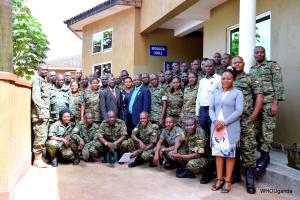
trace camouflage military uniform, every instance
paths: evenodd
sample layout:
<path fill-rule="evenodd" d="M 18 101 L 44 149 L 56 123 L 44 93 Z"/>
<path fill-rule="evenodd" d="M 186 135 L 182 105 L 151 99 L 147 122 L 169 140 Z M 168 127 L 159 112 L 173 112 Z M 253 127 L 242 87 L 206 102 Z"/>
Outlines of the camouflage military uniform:
<path fill-rule="evenodd" d="M 136 136 L 139 139 L 146 145 L 148 145 L 153 144 L 153 148 L 155 146 L 159 133 L 159 127 L 155 124 L 150 123 L 152 122 L 148 122 L 148 124 L 146 128 L 145 129 L 141 123 L 138 123 L 137 125 L 132 132 L 132 134 Z M 143 151 L 141 155 L 141 158 L 146 161 L 150 161 L 153 158 L 154 154 L 154 148 L 147 151 Z M 140 148 L 138 143 L 134 143 L 134 148 L 135 150 Z M 133 141 L 130 139 L 132 142 L 133 145 Z"/>
<path fill-rule="evenodd" d="M 79 124 L 76 129 L 73 129 L 71 138 L 73 141 L 71 147 L 73 151 L 77 151 L 81 139 L 84 140 L 85 145 L 83 149 L 82 150 L 82 156 L 85 161 L 88 161 L 90 157 L 92 159 L 99 154 L 103 154 L 103 152 L 101 152 L 101 144 L 97 139 L 101 136 L 98 132 L 99 126 L 95 123 L 94 122 L 90 128 L 89 128 L 84 124 Z"/>
<path fill-rule="evenodd" d="M 222 74 L 224 70 L 223 66 L 221 65 L 223 64 L 216 64 L 215 67 L 215 73 L 216 73 L 221 76 L 222 76 Z"/>
<path fill-rule="evenodd" d="M 164 89 L 160 87 L 155 87 L 157 88 L 151 87 L 150 86 L 151 98 L 151 106 L 150 115 L 149 117 L 151 122 L 158 123 L 159 121 L 162 110 L 162 97 L 164 94 Z"/>
<path fill-rule="evenodd" d="M 260 82 L 257 78 L 247 74 L 244 71 L 241 75 L 237 76 L 235 81 L 234 86 L 242 91 L 244 99 L 243 112 L 240 122 L 241 126 L 241 134 L 240 143 L 241 155 L 242 163 L 244 167 L 255 167 L 256 163 L 255 151 L 256 147 L 256 141 L 255 136 L 254 123 L 251 118 L 251 115 L 253 111 L 254 102 L 256 95 L 263 92 L 262 87 Z"/>
<path fill-rule="evenodd" d="M 44 148 L 45 143 L 47 139 L 48 130 L 50 113 L 49 114 L 50 103 L 50 99 L 48 87 L 46 82 L 45 79 L 40 76 L 38 76 L 33 80 L 32 85 L 32 122 L 34 135 L 33 150 L 34 153 L 41 153 Z M 44 116 L 44 121 L 42 122 L 38 122 L 38 115 L 40 114 Z"/>
<path fill-rule="evenodd" d="M 102 136 L 106 141 L 110 142 L 114 142 L 118 140 L 120 137 L 125 136 L 127 137 L 127 128 L 125 122 L 119 119 L 116 119 L 116 121 L 114 125 L 112 127 L 108 122 L 108 120 L 104 120 L 101 124 L 99 128 L 99 132 L 101 138 Z M 130 149 L 130 145 L 132 147 L 131 141 L 127 140 L 124 140 L 119 146 L 119 150 L 123 153 L 133 149 Z M 103 152 L 108 151 L 108 148 L 102 144 L 100 152 Z"/>
<path fill-rule="evenodd" d="M 99 92 L 94 93 L 92 90 L 87 90 L 83 97 L 81 101 L 81 103 L 85 103 L 85 113 L 91 112 L 94 116 L 94 122 L 98 124 L 98 126 L 101 122 L 101 118 L 99 104 Z"/>
<path fill-rule="evenodd" d="M 79 92 L 78 92 L 74 94 L 72 92 L 70 98 L 70 103 L 69 107 L 72 113 L 72 117 L 75 121 L 77 124 L 80 120 L 80 114 L 81 98 L 82 98 Z"/>
<path fill-rule="evenodd" d="M 190 154 L 195 153 L 202 154 L 200 158 L 194 159 L 188 160 L 185 166 L 188 170 L 196 174 L 200 173 L 206 166 L 208 162 L 206 156 L 204 156 L 206 143 L 207 141 L 206 134 L 204 130 L 200 128 L 197 128 L 194 134 L 186 137 L 184 145 L 185 145 L 186 149 L 185 148 L 186 154 Z"/>
<path fill-rule="evenodd" d="M 125 89 L 125 84 L 123 80 L 118 86 L 118 87 L 120 91 Z"/>
<path fill-rule="evenodd" d="M 257 133 L 259 147 L 261 151 L 267 152 L 271 149 L 271 145 L 273 141 L 273 136 L 274 130 L 276 126 L 276 116 L 271 116 L 270 111 L 271 105 L 273 100 L 283 101 L 286 97 L 285 90 L 283 85 L 281 68 L 276 62 L 270 61 L 264 61 L 263 63 L 252 66 L 250 70 L 250 74 L 254 75 L 254 76 L 259 78 L 262 83 L 263 89 L 264 101 L 263 110 L 258 119 L 256 126 L 258 130 Z"/>
<path fill-rule="evenodd" d="M 185 88 L 183 99 L 183 104 L 181 114 L 181 120 L 183 120 L 187 118 L 187 117 L 191 117 L 195 116 L 196 101 L 197 97 L 198 88 L 198 84 L 194 85 L 196 86 L 189 86 Z"/>
<path fill-rule="evenodd" d="M 170 131 L 166 129 L 166 128 L 162 130 L 160 137 L 164 142 L 162 146 L 162 148 L 166 147 L 170 147 L 175 145 L 175 144 L 180 138 L 185 137 L 184 131 L 179 127 L 178 126 L 174 126 L 172 130 Z M 183 154 L 185 152 L 185 148 L 186 147 L 182 146 L 178 149 L 178 153 Z M 167 154 L 168 158 L 170 158 L 170 156 L 171 155 Z"/>
<path fill-rule="evenodd" d="M 54 123 L 55 121 L 59 120 L 59 114 L 60 110 L 66 107 L 69 107 L 70 103 L 70 98 L 71 94 L 70 89 L 65 86 L 63 86 L 63 87 L 59 89 L 55 87 L 54 89 L 50 90 L 50 112 L 51 116 L 50 123 Z"/>
<path fill-rule="evenodd" d="M 198 84 L 200 80 L 206 76 L 206 74 L 201 71 L 200 70 L 197 74 L 198 78 Z"/>
<path fill-rule="evenodd" d="M 175 123 L 178 124 L 179 122 L 181 112 L 183 104 L 183 93 L 181 90 L 176 94 L 171 94 L 170 91 L 167 95 L 167 116 L 170 116 L 174 118 L 175 119 Z"/>
<path fill-rule="evenodd" d="M 57 151 L 60 151 L 64 159 L 72 160 L 74 159 L 74 155 L 71 148 L 72 144 L 72 139 L 71 142 L 70 147 L 66 147 L 64 143 L 61 141 L 53 140 L 49 139 L 46 143 L 46 147 L 51 157 L 55 157 L 57 153 Z M 64 126 L 60 120 L 58 121 L 57 121 L 50 126 L 48 137 L 54 136 L 63 138 L 70 137 L 71 137 L 72 132 L 75 124 L 71 122 L 66 126 Z"/>

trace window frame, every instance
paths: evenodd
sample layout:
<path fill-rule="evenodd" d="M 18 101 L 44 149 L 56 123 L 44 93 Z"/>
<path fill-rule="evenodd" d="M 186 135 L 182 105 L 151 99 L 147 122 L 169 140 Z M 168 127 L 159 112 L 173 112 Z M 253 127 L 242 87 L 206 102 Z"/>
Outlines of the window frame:
<path fill-rule="evenodd" d="M 232 40 L 231 35 L 234 33 L 239 32 L 239 24 L 235 24 L 235 25 L 228 27 L 226 31 L 227 36 L 226 41 L 226 47 L 227 53 L 231 53 L 231 48 Z M 268 11 L 256 16 L 256 24 L 269 19 L 272 20 L 272 18 L 271 11 Z M 271 37 L 271 26 L 272 24 L 270 22 L 270 39 Z M 271 47 L 270 49 L 270 56 L 271 54 Z"/>
<path fill-rule="evenodd" d="M 102 31 L 95 32 L 92 34 L 92 38 L 91 43 L 92 41 L 91 50 L 91 55 L 95 55 L 103 53 L 111 52 L 112 51 L 113 39 L 113 28 L 110 28 L 106 29 Z M 103 45 L 103 33 L 108 31 L 111 31 L 112 39 L 112 41 L 111 48 L 104 50 Z M 94 48 L 94 35 L 96 34 L 100 34 L 101 46 L 101 51 L 99 52 L 95 52 L 95 54 L 93 50 Z"/>
<path fill-rule="evenodd" d="M 94 70 L 96 66 L 99 66 L 100 64 L 101 68 L 101 77 L 102 75 L 102 71 L 103 73 L 102 69 L 102 65 L 109 64 L 111 65 L 111 70 L 112 72 L 113 64 L 112 66 L 112 61 L 105 61 L 107 62 L 97 63 L 93 64 L 92 67 L 92 74 L 96 73 L 95 72 L 95 70 Z"/>

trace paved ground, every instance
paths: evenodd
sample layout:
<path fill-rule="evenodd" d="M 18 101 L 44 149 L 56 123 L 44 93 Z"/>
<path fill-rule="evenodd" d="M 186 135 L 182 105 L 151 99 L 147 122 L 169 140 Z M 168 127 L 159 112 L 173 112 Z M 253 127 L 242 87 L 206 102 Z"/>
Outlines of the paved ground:
<path fill-rule="evenodd" d="M 132 169 L 127 167 L 127 165 L 121 165 L 117 164 L 113 169 L 104 164 L 96 163 L 87 163 L 82 161 L 79 166 L 75 166 L 62 164 L 57 168 L 53 168 L 49 166 L 45 169 L 40 169 L 31 167 L 25 176 L 16 187 L 15 192 L 15 196 L 16 200 L 22 200 L 26 199 L 37 200 L 94 200 L 104 199 L 111 200 L 133 200 L 139 198 L 145 200 L 177 200 L 223 199 L 238 200 L 242 199 L 257 200 L 269 199 L 276 200 L 287 200 L 296 198 L 282 194 L 262 194 L 259 189 L 268 189 L 268 187 L 257 183 L 257 194 L 253 195 L 247 194 L 243 183 L 239 184 L 234 184 L 229 194 L 222 194 L 218 191 L 215 192 L 210 190 L 212 184 L 202 185 L 199 182 L 200 177 L 193 179 L 179 179 L 175 177 L 175 171 L 161 171 L 156 168 L 148 168 L 146 165 Z"/>

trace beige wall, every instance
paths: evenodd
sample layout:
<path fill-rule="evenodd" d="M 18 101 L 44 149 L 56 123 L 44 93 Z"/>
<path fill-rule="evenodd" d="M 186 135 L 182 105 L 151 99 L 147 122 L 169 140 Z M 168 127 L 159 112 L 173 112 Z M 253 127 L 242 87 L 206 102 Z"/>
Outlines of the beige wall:
<path fill-rule="evenodd" d="M 131 74 L 133 71 L 133 67 L 134 63 L 133 58 L 134 52 L 133 43 L 134 45 L 135 11 L 133 7 L 128 9 L 117 14 L 113 15 L 94 23 L 88 25 L 83 28 L 83 54 L 82 52 L 83 60 L 83 65 L 82 70 L 84 74 L 90 74 L 92 71 L 92 66 L 96 64 L 105 62 L 112 61 L 112 73 L 119 74 L 119 69 L 124 66 Z M 113 28 L 112 41 L 112 52 L 102 53 L 92 55 L 92 38 L 94 33 L 102 31 L 109 28 Z"/>
<path fill-rule="evenodd" d="M 140 64 L 136 63 L 135 68 L 135 73 L 145 72 L 157 72 L 163 70 L 164 62 L 167 61 L 181 61 L 190 63 L 194 59 L 202 57 L 202 35 L 196 36 L 188 36 L 180 38 L 174 36 L 174 31 L 166 29 L 157 29 L 151 33 L 143 35 L 144 39 L 143 51 L 136 50 L 137 53 L 136 58 L 140 58 L 143 53 L 144 58 L 146 54 L 146 59 L 144 63 Z M 150 45 L 166 45 L 168 48 L 168 56 L 166 57 L 153 56 L 149 56 L 149 51 Z"/>
<path fill-rule="evenodd" d="M 162 24 L 173 17 L 177 15 L 190 6 L 199 1 L 200 0 L 143 0 L 142 4 L 141 13 L 141 27 L 140 31 L 144 33 L 148 33 L 151 32 L 157 28 Z"/>
<path fill-rule="evenodd" d="M 6 95 L 0 95 L 1 114 L 0 117 L 0 161 L 1 165 L 0 170 L 0 199 L 12 199 L 13 195 L 13 188 L 16 183 L 25 173 L 31 164 L 31 120 L 30 116 L 31 110 L 31 88 L 29 83 L 17 80 L 15 75 L 8 73 L 0 72 L 0 93 Z"/>
<path fill-rule="evenodd" d="M 300 1 L 296 0 L 257 0 L 257 15 L 261 14 L 268 11 L 271 11 L 271 59 L 277 61 L 282 67 L 284 82 L 287 93 L 287 100 L 280 104 L 279 116 L 277 120 L 277 127 L 275 137 L 275 141 L 280 143 L 289 144 L 295 142 L 300 142 L 300 136 L 295 128 L 295 125 L 300 123 L 300 108 L 299 106 L 300 92 L 299 88 L 300 82 L 299 76 L 300 72 L 300 58 L 299 60 L 300 50 L 298 46 L 300 42 L 298 20 L 300 17 L 299 7 L 300 9 Z M 215 51 L 226 52 L 226 28 L 238 23 L 239 15 L 239 0 L 230 0 L 212 10 L 211 15 L 211 19 L 204 24 L 204 48 L 203 52 L 204 56 L 211 57 Z"/>

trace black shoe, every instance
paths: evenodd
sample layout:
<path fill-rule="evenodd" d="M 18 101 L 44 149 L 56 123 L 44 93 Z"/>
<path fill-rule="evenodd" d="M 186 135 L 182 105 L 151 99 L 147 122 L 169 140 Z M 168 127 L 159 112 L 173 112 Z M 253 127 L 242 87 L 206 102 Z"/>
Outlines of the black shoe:
<path fill-rule="evenodd" d="M 180 167 L 176 169 L 176 175 L 181 174 L 185 169 L 184 168 L 180 168 Z"/>
<path fill-rule="evenodd" d="M 255 168 L 253 167 L 248 167 L 250 168 L 246 168 L 246 184 L 247 192 L 250 194 L 254 194 L 256 193 L 256 189 L 254 184 L 255 178 Z"/>
<path fill-rule="evenodd" d="M 156 167 L 153 163 L 152 159 L 149 163 L 149 167 L 152 168 Z"/>
<path fill-rule="evenodd" d="M 78 165 L 80 163 L 80 159 L 79 155 L 75 155 L 75 159 L 74 159 L 72 164 L 74 165 Z"/>
<path fill-rule="evenodd" d="M 181 178 L 195 178 L 194 172 L 193 174 L 191 171 L 190 171 L 186 169 L 181 173 L 180 174 L 176 174 L 176 177 Z"/>
<path fill-rule="evenodd" d="M 210 173 L 203 173 L 202 177 L 200 181 L 201 184 L 206 184 L 210 182 L 211 180 L 211 178 Z"/>
<path fill-rule="evenodd" d="M 256 172 L 260 173 L 264 172 L 266 168 L 267 168 L 270 162 L 270 159 L 269 152 L 265 152 L 261 151 L 261 156 L 258 160 L 256 164 Z"/>
<path fill-rule="evenodd" d="M 131 163 L 127 166 L 131 168 L 134 167 L 139 166 L 144 164 L 146 162 L 141 158 L 140 154 L 135 158 L 134 162 Z"/>
<path fill-rule="evenodd" d="M 104 164 L 109 162 L 105 159 L 107 158 L 103 158 L 103 161 L 102 159 L 101 163 L 105 163 Z"/>
<path fill-rule="evenodd" d="M 53 167 L 57 167 L 58 165 L 57 157 L 52 157 L 51 160 L 51 166 Z"/>

